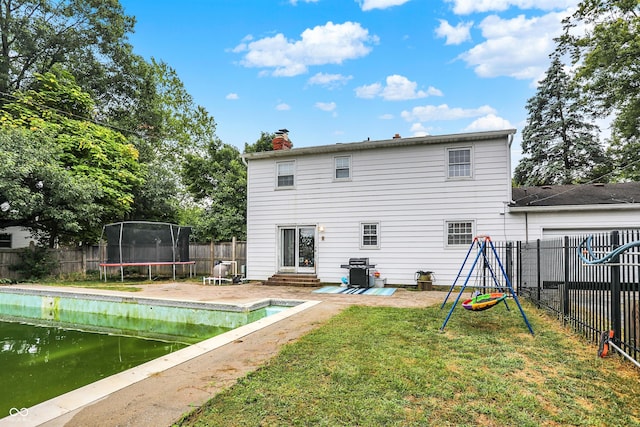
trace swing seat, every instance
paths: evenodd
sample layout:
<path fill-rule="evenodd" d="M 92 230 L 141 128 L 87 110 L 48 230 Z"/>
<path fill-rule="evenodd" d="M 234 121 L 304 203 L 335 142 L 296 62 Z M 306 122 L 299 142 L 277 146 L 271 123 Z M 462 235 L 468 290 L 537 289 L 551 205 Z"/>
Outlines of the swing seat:
<path fill-rule="evenodd" d="M 482 311 L 491 308 L 507 298 L 507 293 L 489 293 L 487 294 L 482 294 L 474 297 L 463 302 L 462 305 L 465 309 L 473 311 Z"/>

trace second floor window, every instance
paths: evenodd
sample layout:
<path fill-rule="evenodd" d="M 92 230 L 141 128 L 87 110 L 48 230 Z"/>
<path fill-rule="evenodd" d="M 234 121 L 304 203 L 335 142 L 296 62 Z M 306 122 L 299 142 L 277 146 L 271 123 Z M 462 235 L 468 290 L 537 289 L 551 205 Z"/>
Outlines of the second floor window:
<path fill-rule="evenodd" d="M 284 162 L 277 162 L 277 188 L 290 187 L 294 186 L 294 179 L 295 163 L 292 161 L 288 161 Z"/>
<path fill-rule="evenodd" d="M 334 179 L 339 180 L 343 180 L 351 178 L 351 172 L 350 174 L 351 166 L 351 156 L 340 156 L 335 158 L 335 170 Z"/>
<path fill-rule="evenodd" d="M 448 149 L 447 152 L 447 178 L 472 178 L 471 148 L 461 148 L 457 149 Z"/>

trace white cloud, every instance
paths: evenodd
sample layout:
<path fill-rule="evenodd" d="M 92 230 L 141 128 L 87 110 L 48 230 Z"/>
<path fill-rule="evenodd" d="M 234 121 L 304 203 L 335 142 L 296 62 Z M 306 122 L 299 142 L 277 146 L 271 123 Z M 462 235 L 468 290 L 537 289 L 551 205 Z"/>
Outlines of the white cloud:
<path fill-rule="evenodd" d="M 367 99 L 371 99 L 376 97 L 382 90 L 382 85 L 379 83 L 374 83 L 374 84 L 357 87 L 355 90 L 357 97 Z"/>
<path fill-rule="evenodd" d="M 445 45 L 457 45 L 469 40 L 471 40 L 470 34 L 470 30 L 474 22 L 459 23 L 454 27 L 445 20 L 440 20 L 440 24 L 436 31 L 436 35 L 440 38 L 446 38 Z"/>
<path fill-rule="evenodd" d="M 304 3 L 315 3 L 319 0 L 300 0 Z M 293 4 L 291 5 L 296 6 L 298 2 L 298 0 L 290 0 L 290 4 Z"/>
<path fill-rule="evenodd" d="M 355 0 L 360 4 L 361 10 L 365 11 L 369 11 L 375 9 L 385 9 L 390 7 L 402 5 L 410 0 Z"/>
<path fill-rule="evenodd" d="M 437 105 L 428 105 L 415 107 L 410 111 L 402 111 L 401 116 L 403 118 L 407 121 L 415 121 L 424 122 L 442 120 L 455 120 L 464 118 L 468 118 L 491 114 L 495 114 L 495 109 L 487 105 L 482 106 L 474 109 L 452 108 L 445 104 Z"/>
<path fill-rule="evenodd" d="M 226 95 L 225 99 L 230 100 L 235 100 L 239 99 L 239 97 L 237 93 L 230 93 Z"/>
<path fill-rule="evenodd" d="M 287 111 L 291 109 L 291 108 L 288 104 L 284 103 L 278 103 L 280 104 L 276 105 L 276 110 L 281 111 Z"/>
<path fill-rule="evenodd" d="M 518 79 L 538 79 L 548 66 L 549 62 L 548 56 L 555 48 L 554 37 L 560 36 L 562 29 L 561 20 L 571 12 L 566 11 L 558 13 L 551 13 L 538 17 L 527 18 L 523 14 L 511 19 L 504 19 L 495 15 L 488 16 L 479 25 L 483 36 L 486 40 L 458 56 L 472 67 L 478 76 L 483 77 L 509 76 Z"/>
<path fill-rule="evenodd" d="M 473 132 L 493 130 L 497 130 L 510 129 L 515 127 L 507 120 L 494 114 L 489 114 L 473 121 L 470 125 L 465 128 L 465 131 Z"/>
<path fill-rule="evenodd" d="M 327 87 L 331 89 L 344 85 L 354 77 L 352 76 L 346 76 L 339 74 L 335 74 L 317 73 L 312 77 L 308 80 L 308 84 L 315 85 L 319 85 Z"/>
<path fill-rule="evenodd" d="M 417 90 L 417 83 L 410 80 L 403 76 L 397 75 L 391 75 L 386 78 L 386 85 L 377 83 L 361 86 L 355 89 L 356 96 L 360 98 L 371 99 L 379 96 L 386 100 L 395 101 L 416 99 L 423 98 L 430 96 L 443 96 L 440 90 L 430 86 L 426 91 L 422 90 Z"/>
<path fill-rule="evenodd" d="M 372 50 L 372 45 L 378 43 L 378 37 L 371 34 L 358 23 L 350 22 L 339 24 L 328 22 L 324 25 L 303 31 L 298 41 L 289 40 L 281 33 L 274 36 L 248 42 L 244 41 L 232 50 L 237 53 L 245 53 L 241 63 L 244 67 L 252 67 L 273 69 L 273 76 L 293 76 L 306 73 L 309 66 L 329 64 L 340 64 L 347 60 L 366 56 Z"/>
<path fill-rule="evenodd" d="M 531 9 L 547 11 L 559 10 L 577 6 L 580 0 L 444 0 L 448 3 L 453 3 L 453 12 L 460 15 L 465 15 L 478 12 L 504 11 L 512 7 L 515 7 L 524 10 Z"/>
<path fill-rule="evenodd" d="M 414 123 L 411 127 L 412 136 L 417 137 L 429 135 L 428 129 L 421 123 Z"/>
<path fill-rule="evenodd" d="M 330 112 L 335 110 L 336 108 L 336 103 L 334 102 L 327 102 L 329 103 L 321 102 L 315 102 L 315 107 L 323 111 L 325 111 Z"/>
<path fill-rule="evenodd" d="M 380 116 L 379 115 L 379 119 L 384 120 L 389 120 L 394 119 L 394 115 L 392 114 L 386 113 L 388 114 L 384 114 Z"/>

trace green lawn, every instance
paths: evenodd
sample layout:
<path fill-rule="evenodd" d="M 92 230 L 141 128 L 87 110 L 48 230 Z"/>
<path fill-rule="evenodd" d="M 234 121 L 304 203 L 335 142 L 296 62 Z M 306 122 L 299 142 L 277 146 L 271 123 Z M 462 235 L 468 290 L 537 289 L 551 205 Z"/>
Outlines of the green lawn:
<path fill-rule="evenodd" d="M 515 304 L 511 303 L 509 312 L 501 305 L 483 312 L 469 312 L 458 306 L 443 333 L 439 329 L 450 307 L 418 309 L 352 307 L 295 343 L 285 346 L 280 354 L 264 367 L 239 380 L 235 386 L 215 396 L 203 407 L 188 415 L 176 425 L 187 426 L 454 426 L 563 426 L 570 425 L 609 426 L 640 426 L 640 371 L 619 357 L 598 359 L 596 347 L 564 330 L 552 319 L 525 303 L 524 308 L 536 334 L 530 334 Z"/>

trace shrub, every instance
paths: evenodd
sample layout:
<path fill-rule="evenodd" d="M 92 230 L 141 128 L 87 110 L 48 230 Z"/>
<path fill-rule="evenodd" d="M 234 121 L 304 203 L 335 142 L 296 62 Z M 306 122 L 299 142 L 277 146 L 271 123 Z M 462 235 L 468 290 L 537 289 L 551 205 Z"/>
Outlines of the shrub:
<path fill-rule="evenodd" d="M 9 268 L 19 273 L 25 278 L 30 279 L 39 279 L 51 275 L 54 270 L 58 267 L 58 263 L 50 251 L 48 251 L 46 247 L 32 246 L 33 247 L 21 249 L 18 253 L 20 261 Z"/>

